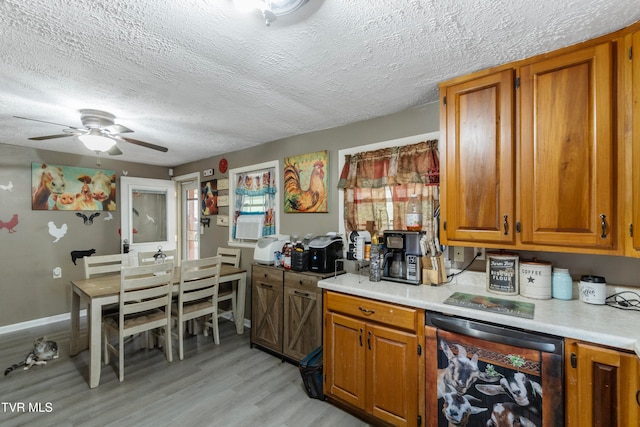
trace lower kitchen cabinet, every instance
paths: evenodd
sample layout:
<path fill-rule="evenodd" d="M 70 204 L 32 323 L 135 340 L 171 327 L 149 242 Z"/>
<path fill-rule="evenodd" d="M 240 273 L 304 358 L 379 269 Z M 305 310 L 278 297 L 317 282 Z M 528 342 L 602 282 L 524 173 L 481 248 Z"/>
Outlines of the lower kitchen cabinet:
<path fill-rule="evenodd" d="M 277 267 L 254 264 L 252 268 L 252 323 L 251 344 L 267 350 L 291 361 L 298 362 L 316 348 L 322 345 L 322 292 L 317 286 L 318 281 L 335 273 L 320 274 L 309 272 L 297 272 Z"/>
<path fill-rule="evenodd" d="M 639 359 L 635 353 L 626 352 L 565 338 L 565 356 L 566 414 L 567 426 L 640 426 L 640 380 Z"/>
<path fill-rule="evenodd" d="M 420 396 L 423 391 L 419 380 L 423 373 L 422 351 L 424 316 L 423 310 L 333 292 L 325 291 L 324 382 L 323 390 L 326 397 L 357 414 L 393 425 L 404 426 L 417 426 L 424 420 L 424 407 Z"/>

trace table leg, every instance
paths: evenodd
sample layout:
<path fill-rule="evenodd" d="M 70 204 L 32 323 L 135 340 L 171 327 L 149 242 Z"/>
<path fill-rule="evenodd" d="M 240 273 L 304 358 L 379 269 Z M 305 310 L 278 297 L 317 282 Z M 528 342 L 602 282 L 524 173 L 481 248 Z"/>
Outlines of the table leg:
<path fill-rule="evenodd" d="M 101 346 L 101 340 L 102 336 L 101 329 L 102 321 L 101 317 L 102 313 L 102 304 L 95 300 L 90 305 L 90 329 L 89 333 L 90 368 L 89 377 L 90 387 L 94 388 L 99 385 L 101 370 L 101 355 L 102 351 Z"/>
<path fill-rule="evenodd" d="M 243 334 L 244 330 L 244 312 L 245 306 L 246 284 L 246 273 L 242 273 L 238 281 L 237 290 L 236 305 L 237 313 L 235 313 L 235 318 L 237 334 Z"/>
<path fill-rule="evenodd" d="M 70 347 L 70 355 L 75 356 L 79 351 L 79 346 L 78 342 L 80 333 L 79 329 L 80 305 L 80 295 L 75 292 L 75 288 L 72 284 L 71 301 L 71 314 L 70 312 L 71 320 Z"/>

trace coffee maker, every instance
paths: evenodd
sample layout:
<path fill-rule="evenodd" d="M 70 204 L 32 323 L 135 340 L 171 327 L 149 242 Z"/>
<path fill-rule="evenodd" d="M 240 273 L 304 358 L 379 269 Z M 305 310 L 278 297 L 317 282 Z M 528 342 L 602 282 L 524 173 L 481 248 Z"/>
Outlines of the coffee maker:
<path fill-rule="evenodd" d="M 421 259 L 422 253 L 420 245 L 421 238 L 425 232 L 418 231 L 390 230 L 383 233 L 384 254 L 383 271 L 383 279 L 393 281 L 416 285 L 421 284 Z"/>

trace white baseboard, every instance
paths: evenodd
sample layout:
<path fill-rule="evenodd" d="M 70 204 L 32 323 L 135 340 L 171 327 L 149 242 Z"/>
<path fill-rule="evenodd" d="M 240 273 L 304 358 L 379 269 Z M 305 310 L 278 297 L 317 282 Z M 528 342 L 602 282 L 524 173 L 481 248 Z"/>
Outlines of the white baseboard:
<path fill-rule="evenodd" d="M 70 313 L 65 313 L 57 315 L 51 316 L 13 324 L 8 325 L 0 327 L 0 335 L 15 332 L 34 327 L 46 325 L 62 321 L 70 320 Z M 82 309 L 80 313 L 81 318 L 86 316 L 86 309 Z"/>
<path fill-rule="evenodd" d="M 0 327 L 0 335 L 19 331 L 35 327 L 42 326 L 57 322 L 70 320 L 70 313 L 64 313 L 58 315 L 36 319 L 4 326 Z M 251 321 L 245 318 L 244 321 L 244 326 L 251 329 Z M 232 321 L 232 317 L 231 313 L 225 313 L 222 317 Z M 82 309 L 80 313 L 81 318 L 86 316 L 86 309 Z"/>

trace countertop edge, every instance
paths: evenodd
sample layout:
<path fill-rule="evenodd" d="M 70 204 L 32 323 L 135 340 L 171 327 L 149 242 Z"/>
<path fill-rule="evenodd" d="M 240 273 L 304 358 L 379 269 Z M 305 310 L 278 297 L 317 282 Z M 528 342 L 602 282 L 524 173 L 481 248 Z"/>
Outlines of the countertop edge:
<path fill-rule="evenodd" d="M 453 292 L 464 292 L 493 297 L 498 295 L 488 293 L 485 289 L 477 284 L 452 283 L 440 286 L 417 286 L 385 281 L 369 283 L 368 278 L 351 273 L 345 275 L 323 279 L 317 283 L 320 288 L 352 295 L 453 315 L 499 324 L 511 327 L 603 345 L 633 352 L 640 358 L 640 330 L 625 325 L 633 325 L 635 313 L 610 308 L 603 312 L 604 306 L 596 306 L 576 300 L 567 301 L 554 299 L 546 300 L 534 300 L 517 295 L 500 297 L 501 298 L 534 303 L 536 307 L 534 318 L 529 319 L 455 306 L 443 303 Z M 621 325 L 613 331 L 610 323 Z"/>

